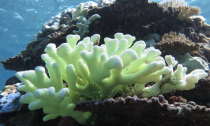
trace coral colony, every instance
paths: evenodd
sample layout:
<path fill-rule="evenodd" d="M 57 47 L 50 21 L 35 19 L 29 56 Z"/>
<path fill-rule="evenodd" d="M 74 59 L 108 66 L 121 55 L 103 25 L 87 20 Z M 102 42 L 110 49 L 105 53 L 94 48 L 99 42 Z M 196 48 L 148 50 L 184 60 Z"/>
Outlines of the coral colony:
<path fill-rule="evenodd" d="M 85 100 L 102 100 L 106 98 L 114 97 L 117 93 L 121 92 L 122 96 L 127 96 L 131 94 L 135 94 L 137 95 L 141 93 L 143 97 L 147 97 L 156 96 L 176 90 L 189 90 L 194 88 L 199 79 L 205 78 L 208 74 L 202 69 L 196 69 L 186 75 L 187 69 L 177 62 L 171 55 L 166 55 L 164 60 L 159 50 L 152 47 L 145 49 L 146 45 L 144 41 L 138 41 L 133 44 L 135 37 L 130 35 L 125 35 L 121 33 L 115 33 L 114 39 L 108 38 L 103 39 L 105 43 L 100 46 L 96 45 L 100 39 L 100 35 L 96 34 L 91 37 L 87 37 L 77 43 L 80 38 L 80 35 L 69 35 L 66 37 L 67 41 L 56 48 L 56 45 L 51 43 L 47 45 L 45 52 L 47 53 L 41 56 L 45 63 L 50 77 L 50 79 L 45 72 L 45 68 L 40 66 L 36 67 L 34 70 L 18 72 L 16 76 L 25 84 L 18 87 L 18 90 L 26 92 L 26 94 L 21 96 L 20 102 L 29 104 L 29 109 L 32 110 L 43 108 L 44 113 L 48 114 L 42 119 L 45 121 L 61 116 L 70 116 L 76 119 L 80 124 L 85 124 L 87 119 L 91 117 L 91 112 L 74 111 L 74 108 L 77 102 Z M 145 87 L 145 83 L 156 81 L 156 83 L 150 87 Z M 68 82 L 68 87 L 63 85 L 63 81 Z M 173 67 L 177 65 L 177 68 L 174 72 Z"/>
<path fill-rule="evenodd" d="M 1 103 L 1 108 L 5 109 L 0 111 L 0 114 L 7 112 L 5 108 L 13 112 L 17 110 L 21 103 L 28 104 L 29 110 L 35 110 L 43 108 L 43 112 L 47 115 L 43 116 L 43 121 L 51 120 L 60 116 L 65 117 L 72 117 L 79 123 L 83 125 L 94 122 L 95 117 L 95 113 L 91 111 L 79 110 L 75 106 L 91 100 L 96 103 L 102 103 L 108 99 L 112 99 L 120 97 L 129 100 L 133 99 L 142 103 L 148 103 L 147 108 L 150 104 L 146 98 L 150 99 L 153 103 L 158 101 L 156 95 L 163 106 L 167 104 L 162 95 L 177 90 L 181 91 L 194 89 L 197 82 L 202 79 L 208 76 L 205 70 L 209 70 L 208 64 L 202 58 L 190 56 L 188 53 L 199 50 L 200 45 L 200 41 L 208 43 L 209 39 L 205 35 L 209 34 L 210 25 L 206 24 L 204 19 L 200 20 L 200 16 L 192 16 L 200 14 L 200 9 L 197 7 L 190 7 L 182 0 L 164 0 L 159 4 L 145 0 L 121 0 L 106 2 L 109 0 L 97 0 L 98 4 L 90 2 L 94 9 L 90 10 L 85 4 L 80 4 L 74 9 L 68 9 L 64 11 L 45 24 L 42 31 L 37 34 L 37 39 L 28 44 L 25 50 L 22 51 L 20 55 L 2 62 L 5 68 L 18 71 L 15 76 L 22 82 L 15 85 L 18 91 L 26 92 L 22 95 L 15 90 L 16 94 L 6 96 L 2 95 Z M 17 107 L 10 105 L 20 97 Z M 182 21 L 190 27 L 178 25 L 178 23 Z M 141 39 L 145 37 L 150 38 L 147 43 Z M 182 106 L 175 110 L 177 110 L 181 116 Z M 180 29 L 190 34 L 178 33 Z M 168 110 L 174 111 L 172 104 Z M 192 101 L 188 103 L 196 106 Z M 198 34 L 194 31 L 202 31 Z M 202 111 L 202 107 L 196 110 Z M 197 25 L 200 27 L 192 27 Z M 181 56 L 178 54 L 186 54 Z M 44 61 L 42 65 L 41 59 Z M 114 38 L 109 36 L 114 35 Z M 177 56 L 176 59 L 172 56 Z M 179 98 L 174 96 L 174 99 Z M 134 108 L 139 106 L 133 106 Z M 113 25 L 113 27 L 108 26 Z"/>

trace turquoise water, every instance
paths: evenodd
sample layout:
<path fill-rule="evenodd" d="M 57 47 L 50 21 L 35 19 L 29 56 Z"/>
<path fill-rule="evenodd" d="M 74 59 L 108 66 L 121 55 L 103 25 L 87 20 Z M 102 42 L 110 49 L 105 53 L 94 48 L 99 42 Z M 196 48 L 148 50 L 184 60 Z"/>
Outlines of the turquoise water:
<path fill-rule="evenodd" d="M 1 17 L 0 24 L 0 60 L 6 60 L 7 58 L 16 56 L 22 50 L 26 48 L 27 43 L 29 43 L 33 37 L 35 35 L 41 30 L 44 23 L 48 21 L 51 17 L 56 15 L 60 12 L 64 10 L 69 7 L 75 6 L 82 2 L 87 2 L 84 0 L 76 0 L 78 1 L 70 0 L 50 0 L 50 2 L 47 0 L 16 0 L 18 1 L 10 0 L 2 0 L 4 1 L 0 1 L 0 13 Z M 0 91 L 4 87 L 6 80 L 11 77 L 17 72 L 15 71 L 4 70 L 4 69 L 1 63 L 0 68 Z"/>
<path fill-rule="evenodd" d="M 5 1 L 0 1 L 0 13 L 1 17 L 0 24 L 0 60 L 6 60 L 7 58 L 16 56 L 21 50 L 25 49 L 26 45 L 30 42 L 34 35 L 35 35 L 41 30 L 44 23 L 48 21 L 51 17 L 56 15 L 60 12 L 64 10 L 69 7 L 74 7 L 80 3 L 90 1 L 88 0 L 50 0 L 50 2 L 47 0 L 15 0 L 17 1 L 11 0 L 3 0 Z M 190 6 L 197 6 L 201 8 L 201 15 L 205 17 L 206 18 L 208 23 L 210 23 L 209 9 L 208 5 L 210 4 L 210 0 L 186 0 Z M 0 65 L 0 90 L 3 88 L 5 83 L 7 79 L 13 76 L 17 72 L 13 71 L 5 70 L 4 69 L 2 65 Z M 161 0 L 155 0 L 158 2 Z"/>

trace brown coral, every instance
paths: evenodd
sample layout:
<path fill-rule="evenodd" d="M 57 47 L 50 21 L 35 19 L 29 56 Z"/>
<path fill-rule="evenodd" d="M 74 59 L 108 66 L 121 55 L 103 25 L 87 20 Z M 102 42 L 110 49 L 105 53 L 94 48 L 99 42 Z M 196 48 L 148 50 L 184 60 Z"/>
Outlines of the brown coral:
<path fill-rule="evenodd" d="M 206 23 L 206 19 L 202 16 L 192 16 L 186 19 L 186 21 L 187 25 L 192 27 L 194 27 L 190 29 L 194 29 L 194 31 L 198 33 L 202 33 L 208 37 L 210 37 L 210 25 Z"/>
<path fill-rule="evenodd" d="M 17 56 L 10 58 L 5 61 L 1 61 L 1 63 L 2 63 L 4 68 L 8 70 L 11 70 L 22 71 L 26 69 L 26 67 L 25 67 L 22 55 L 17 55 Z"/>
<path fill-rule="evenodd" d="M 195 103 L 191 101 L 187 102 L 182 97 L 176 98 L 179 99 L 170 105 L 167 100 L 161 94 L 157 97 L 153 97 L 150 99 L 144 98 L 140 99 L 134 95 L 133 97 L 129 96 L 125 98 L 119 97 L 115 99 L 111 98 L 103 101 L 90 101 L 77 103 L 76 110 L 85 111 L 90 111 L 96 113 L 98 118 L 95 122 L 95 126 L 119 125 L 122 126 L 137 126 L 140 124 L 144 126 L 148 126 L 153 125 L 161 126 L 192 125 L 210 124 L 209 119 L 210 109 L 204 106 L 200 106 Z M 181 100 L 181 102 L 178 101 Z"/>
<path fill-rule="evenodd" d="M 175 14 L 176 12 L 180 12 L 178 14 L 177 20 L 178 19 L 182 21 L 191 16 L 195 15 L 199 15 L 200 13 L 200 8 L 195 6 L 188 6 L 186 2 L 184 1 L 186 0 L 164 0 L 158 5 L 164 8 L 162 9 L 166 10 L 164 11 L 168 10 L 169 6 L 170 7 L 174 10 Z"/>
<path fill-rule="evenodd" d="M 171 33 L 167 33 L 163 35 L 160 43 L 158 43 L 154 44 L 155 48 L 160 49 L 162 53 L 163 56 L 167 55 L 171 55 L 176 56 L 178 54 L 185 54 L 189 52 L 197 51 L 199 48 L 200 47 L 199 44 L 193 42 L 187 38 L 186 37 L 183 33 L 178 33 L 178 34 L 175 32 L 169 32 Z"/>
<path fill-rule="evenodd" d="M 187 2 L 186 4 L 185 0 L 162 0 L 159 5 L 160 6 L 164 8 L 164 10 L 166 10 L 170 7 L 176 7 L 183 6 L 187 6 Z"/>
<path fill-rule="evenodd" d="M 179 13 L 177 19 L 181 20 L 181 21 L 186 19 L 191 16 L 195 15 L 199 15 L 200 13 L 200 8 L 195 6 L 194 7 L 188 6 L 179 6 L 181 7 L 177 7 L 173 8 L 177 11 L 179 11 Z"/>

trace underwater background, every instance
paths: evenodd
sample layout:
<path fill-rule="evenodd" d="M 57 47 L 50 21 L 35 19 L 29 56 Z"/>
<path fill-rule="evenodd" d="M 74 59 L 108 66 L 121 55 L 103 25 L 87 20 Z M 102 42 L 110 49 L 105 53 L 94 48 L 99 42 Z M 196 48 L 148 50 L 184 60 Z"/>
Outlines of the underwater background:
<path fill-rule="evenodd" d="M 12 0 L 3 0 L 5 1 L 0 1 L 0 13 L 1 17 L 0 24 L 0 61 L 5 60 L 9 58 L 10 57 L 14 57 L 24 49 L 25 49 L 27 44 L 33 39 L 33 36 L 37 34 L 42 28 L 45 22 L 46 23 L 53 16 L 55 16 L 60 12 L 66 9 L 67 8 L 73 8 L 82 2 L 86 2 L 88 0 L 52 0 L 48 1 L 44 0 L 20 0 L 16 1 Z M 0 90 L 2 90 L 7 79 L 13 76 L 17 72 L 15 71 L 4 70 L 4 69 L 1 63 L 0 68 Z"/>
<path fill-rule="evenodd" d="M 0 70 L 0 90 L 0 126 L 80 126 L 84 125 L 93 126 L 139 126 L 150 126 L 154 125 L 159 126 L 210 126 L 210 74 L 209 68 L 210 56 L 210 42 L 209 1 L 205 0 L 125 0 L 104 0 L 96 0 L 92 1 L 82 0 L 52 0 L 48 1 L 40 0 L 25 0 L 13 1 L 9 0 L 0 3 L 0 13 L 2 17 L 0 26 L 1 36 L 0 57 L 1 61 Z"/>
<path fill-rule="evenodd" d="M 3 0 L 5 1 L 0 1 L 0 13 L 1 17 L 0 24 L 0 61 L 5 60 L 9 58 L 10 57 L 14 57 L 24 49 L 26 48 L 26 46 L 33 38 L 42 28 L 44 24 L 45 23 L 50 20 L 51 17 L 55 16 L 60 12 L 68 8 L 75 8 L 80 3 L 90 1 L 88 0 L 52 0 L 48 1 L 44 0 L 16 0 L 18 1 L 10 0 Z M 210 24 L 210 18 L 209 14 L 210 10 L 209 6 L 210 2 L 209 0 L 184 0 L 191 6 L 197 6 L 201 8 L 201 15 L 207 19 L 207 23 Z M 13 71 L 5 70 L 4 69 L 2 65 L 0 65 L 0 90 L 2 90 L 4 86 L 7 79 L 13 76 L 16 72 L 17 71 Z M 155 0 L 153 1 L 159 2 L 162 0 Z"/>

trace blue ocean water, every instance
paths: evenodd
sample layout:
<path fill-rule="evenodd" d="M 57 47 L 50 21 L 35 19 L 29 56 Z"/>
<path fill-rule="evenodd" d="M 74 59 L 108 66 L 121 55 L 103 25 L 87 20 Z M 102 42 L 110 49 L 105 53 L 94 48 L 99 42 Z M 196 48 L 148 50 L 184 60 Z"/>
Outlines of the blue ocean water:
<path fill-rule="evenodd" d="M 44 23 L 48 21 L 51 17 L 56 15 L 60 12 L 64 10 L 69 7 L 74 7 L 78 5 L 80 3 L 90 1 L 88 0 L 49 0 L 51 1 L 43 0 L 3 0 L 5 1 L 0 1 L 0 14 L 1 18 L 0 23 L 0 60 L 5 60 L 9 58 L 10 57 L 14 57 L 24 49 L 26 48 L 27 43 L 29 43 L 33 37 L 35 35 L 41 30 Z M 205 17 L 206 18 L 208 23 L 210 23 L 210 17 L 208 13 L 210 12 L 210 8 L 208 6 L 210 2 L 209 0 L 186 0 L 187 3 L 191 6 L 197 6 L 201 8 L 201 15 Z M 0 68 L 0 91 L 4 87 L 6 80 L 11 77 L 17 72 L 15 71 L 4 70 L 4 69 L 1 63 Z M 162 0 L 155 0 L 153 1 L 159 2 Z"/>
<path fill-rule="evenodd" d="M 0 23 L 0 60 L 5 60 L 9 58 L 10 57 L 14 57 L 24 49 L 26 48 L 27 43 L 29 43 L 33 37 L 35 35 L 41 30 L 44 23 L 48 21 L 51 17 L 56 15 L 60 12 L 64 10 L 69 7 L 74 7 L 78 5 L 78 4 L 82 2 L 86 2 L 88 0 L 52 0 L 48 1 L 44 0 L 16 0 L 18 1 L 10 0 L 2 0 L 4 1 L 0 1 L 0 14 L 1 18 Z M 4 70 L 4 69 L 1 63 L 0 68 L 0 91 L 4 87 L 6 80 L 11 77 L 17 72 L 15 71 Z"/>

